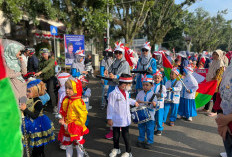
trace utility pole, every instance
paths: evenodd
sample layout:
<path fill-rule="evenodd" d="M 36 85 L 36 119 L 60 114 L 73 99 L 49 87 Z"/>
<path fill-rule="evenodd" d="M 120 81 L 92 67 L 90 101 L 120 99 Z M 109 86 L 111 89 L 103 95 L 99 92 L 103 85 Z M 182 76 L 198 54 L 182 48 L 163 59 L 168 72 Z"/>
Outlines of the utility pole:
<path fill-rule="evenodd" d="M 109 27 L 109 0 L 107 2 L 107 17 L 108 15 L 107 20 L 107 48 L 109 48 L 110 42 L 109 29 L 110 25 Z"/>

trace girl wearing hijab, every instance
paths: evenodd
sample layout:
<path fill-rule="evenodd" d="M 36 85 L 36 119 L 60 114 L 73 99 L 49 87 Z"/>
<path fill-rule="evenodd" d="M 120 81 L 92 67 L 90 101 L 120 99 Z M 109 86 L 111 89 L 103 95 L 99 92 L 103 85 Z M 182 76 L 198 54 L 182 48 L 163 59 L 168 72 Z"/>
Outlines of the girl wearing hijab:
<path fill-rule="evenodd" d="M 83 74 L 88 74 L 87 70 L 86 72 L 85 70 L 85 66 L 82 62 L 85 56 L 84 51 L 85 50 L 78 50 L 77 52 L 76 50 L 75 56 L 76 58 L 72 64 L 71 69 L 71 74 L 74 78 L 78 77 L 77 78 L 81 76 Z"/>
<path fill-rule="evenodd" d="M 155 73 L 157 68 L 156 61 L 153 57 L 152 59 L 151 53 L 151 49 L 150 42 L 146 42 L 143 47 L 142 50 L 141 58 L 139 60 L 137 64 L 137 69 L 135 70 L 140 71 L 144 71 L 148 70 L 152 72 L 152 76 Z M 136 87 L 136 91 L 139 92 L 138 90 L 142 90 L 142 84 L 141 77 L 142 79 L 142 74 L 137 74 Z"/>
<path fill-rule="evenodd" d="M 189 66 L 184 68 L 184 73 L 183 73 L 185 77 L 183 81 L 186 86 L 189 89 L 183 88 L 182 89 L 181 93 L 180 104 L 178 110 L 178 114 L 181 116 L 178 118 L 182 117 L 186 117 L 188 121 L 192 121 L 192 117 L 193 117 L 197 116 L 195 100 L 195 95 L 198 88 L 198 84 L 197 81 L 192 74 L 193 72 L 193 70 L 191 66 Z"/>
<path fill-rule="evenodd" d="M 9 79 L 10 77 L 12 87 L 13 89 L 17 100 L 25 96 L 26 98 L 26 84 L 22 76 L 23 75 L 24 75 L 27 73 L 26 66 L 21 56 L 19 55 L 21 54 L 20 50 L 24 49 L 23 48 L 22 46 L 15 43 L 10 43 L 9 45 L 5 46 L 4 51 L 4 56 L 6 64 L 7 65 L 6 68 Z"/>
<path fill-rule="evenodd" d="M 213 61 L 210 63 L 208 72 L 206 76 L 206 81 L 218 80 L 217 81 L 217 85 L 218 85 L 214 95 L 213 96 L 213 100 L 214 104 L 216 100 L 216 95 L 218 91 L 218 86 L 220 85 L 222 78 L 222 76 L 224 72 L 226 66 L 223 60 L 224 59 L 224 55 L 223 51 L 218 49 L 214 52 L 213 53 L 212 58 L 213 56 Z M 210 103 L 209 101 L 205 106 L 203 110 L 203 111 L 207 112 L 209 111 Z M 217 113 L 216 113 L 213 108 L 211 113 L 209 113 L 209 116 L 216 116 Z"/>

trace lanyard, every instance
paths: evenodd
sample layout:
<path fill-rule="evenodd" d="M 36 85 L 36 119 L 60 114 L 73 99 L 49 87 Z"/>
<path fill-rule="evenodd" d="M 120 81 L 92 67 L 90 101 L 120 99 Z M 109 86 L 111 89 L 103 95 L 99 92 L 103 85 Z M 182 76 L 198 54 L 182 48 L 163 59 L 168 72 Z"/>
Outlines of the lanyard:
<path fill-rule="evenodd" d="M 173 85 L 176 81 L 176 79 L 175 79 L 171 81 L 171 88 Z M 171 100 L 173 100 L 173 96 L 174 92 L 171 92 Z"/>
<path fill-rule="evenodd" d="M 144 101 L 146 102 L 147 100 L 147 96 L 149 92 L 150 94 L 151 90 L 147 91 L 147 92 L 144 97 Z"/>
<path fill-rule="evenodd" d="M 154 91 L 155 94 L 156 92 L 157 87 L 161 84 L 159 83 L 157 84 L 155 84 Z"/>

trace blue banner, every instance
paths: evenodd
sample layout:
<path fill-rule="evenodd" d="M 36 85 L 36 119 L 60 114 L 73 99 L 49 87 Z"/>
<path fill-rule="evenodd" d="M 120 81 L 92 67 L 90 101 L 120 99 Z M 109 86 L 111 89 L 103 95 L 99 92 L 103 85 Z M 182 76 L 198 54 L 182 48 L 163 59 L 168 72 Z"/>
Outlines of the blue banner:
<path fill-rule="evenodd" d="M 79 50 L 84 50 L 84 35 L 65 35 L 64 37 L 65 53 L 65 64 L 67 65 L 71 65 L 73 62 L 75 58 L 75 52 Z"/>

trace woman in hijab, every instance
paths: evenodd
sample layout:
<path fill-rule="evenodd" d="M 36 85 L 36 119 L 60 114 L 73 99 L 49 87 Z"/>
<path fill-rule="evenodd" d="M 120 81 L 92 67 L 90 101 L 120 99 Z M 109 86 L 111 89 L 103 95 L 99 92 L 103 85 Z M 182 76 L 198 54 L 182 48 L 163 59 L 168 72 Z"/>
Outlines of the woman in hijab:
<path fill-rule="evenodd" d="M 224 145 L 226 152 L 227 153 L 220 153 L 221 156 L 225 156 L 227 155 L 229 157 L 232 155 L 232 138 L 231 134 L 232 130 L 232 89 L 232 81 L 231 83 L 232 77 L 232 72 L 231 74 L 232 69 L 232 65 L 231 62 L 229 66 L 226 70 L 223 75 L 223 78 L 221 82 L 219 91 L 221 100 L 217 105 L 220 105 L 222 112 L 220 112 L 220 110 L 217 111 L 218 113 L 216 120 L 218 127 L 218 134 L 222 136 Z"/>
<path fill-rule="evenodd" d="M 71 74 L 74 78 L 78 77 L 77 78 L 81 76 L 83 74 L 88 74 L 87 70 L 86 72 L 85 69 L 85 65 L 81 62 L 83 62 L 85 56 L 84 51 L 85 50 L 78 50 L 77 52 L 76 50 L 75 57 L 76 57 L 73 63 L 72 62 L 71 70 Z"/>
<path fill-rule="evenodd" d="M 152 59 L 151 53 L 151 49 L 150 42 L 146 42 L 143 47 L 142 50 L 141 58 L 139 60 L 137 64 L 137 69 L 135 70 L 140 71 L 145 71 L 147 70 L 151 71 L 152 75 L 155 73 L 157 68 L 156 61 L 153 57 Z M 142 79 L 142 74 L 137 74 L 136 87 L 136 91 L 139 92 L 138 90 L 142 90 L 142 84 L 141 77 Z"/>
<path fill-rule="evenodd" d="M 218 80 L 217 81 L 217 88 L 213 96 L 213 101 L 215 104 L 216 98 L 216 94 L 218 91 L 218 86 L 220 85 L 224 71 L 226 66 L 224 60 L 224 53 L 223 51 L 218 49 L 219 50 L 214 51 L 212 57 L 213 57 L 213 61 L 210 63 L 208 72 L 206 76 L 206 81 Z M 209 111 L 210 103 L 209 101 L 205 106 L 203 110 L 201 111 L 207 112 Z M 212 112 L 207 115 L 211 116 L 216 116 L 217 113 L 212 109 Z"/>
<path fill-rule="evenodd" d="M 24 75 L 27 73 L 26 66 L 21 56 L 20 57 L 21 53 L 20 50 L 24 49 L 23 48 L 22 46 L 15 43 L 11 43 L 4 47 L 4 56 L 6 64 L 7 65 L 6 68 L 9 79 L 10 78 L 12 86 L 13 89 L 17 100 L 19 101 L 20 99 L 21 98 L 25 96 L 26 98 L 26 84 L 22 76 L 23 75 Z"/>

